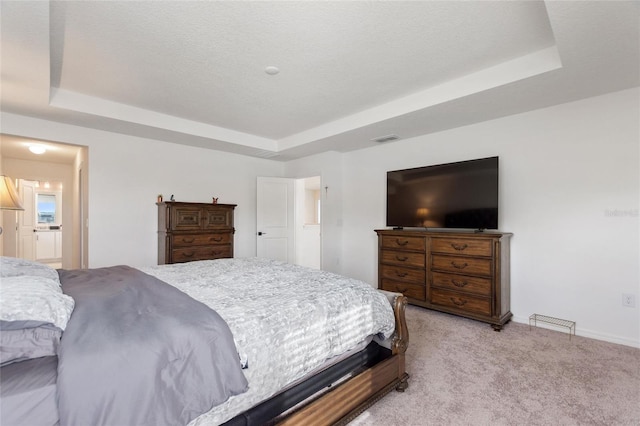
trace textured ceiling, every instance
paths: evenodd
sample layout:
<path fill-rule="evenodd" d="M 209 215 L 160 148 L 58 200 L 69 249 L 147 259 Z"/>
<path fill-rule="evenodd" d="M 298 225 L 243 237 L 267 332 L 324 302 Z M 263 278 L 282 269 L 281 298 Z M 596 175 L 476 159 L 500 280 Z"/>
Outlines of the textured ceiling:
<path fill-rule="evenodd" d="M 200 2 L 186 3 L 171 2 L 150 8 L 149 3 L 88 2 L 62 2 L 54 4 L 52 16 L 53 79 L 61 89 L 269 138 L 279 139 L 467 74 L 553 45 L 554 41 L 543 4 L 530 2 L 511 3 L 499 8 L 489 3 L 409 3 L 400 7 L 396 3 L 324 2 L 253 3 L 250 8 L 243 2 Z M 280 67 L 281 74 L 270 77 L 263 71 L 268 64 Z M 441 34 L 447 34 L 446 44 L 431 42 L 442 39 Z"/>
<path fill-rule="evenodd" d="M 393 133 L 406 138 L 640 85 L 638 15 L 638 2 L 447 1 L 233 2 L 137 2 L 115 1 L 91 2 L 2 2 L 2 111 L 166 141 L 284 160 L 329 150 L 348 151 L 374 145 L 372 138 Z M 263 71 L 269 65 L 278 66 L 280 73 L 271 77 Z"/>

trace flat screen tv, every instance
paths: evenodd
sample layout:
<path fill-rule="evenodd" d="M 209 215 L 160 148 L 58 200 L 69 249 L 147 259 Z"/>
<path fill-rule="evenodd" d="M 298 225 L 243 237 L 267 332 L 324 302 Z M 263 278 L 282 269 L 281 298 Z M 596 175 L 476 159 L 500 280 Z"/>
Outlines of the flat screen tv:
<path fill-rule="evenodd" d="M 414 227 L 435 228 L 449 228 L 481 230 L 498 228 L 498 156 L 494 157 L 387 172 L 387 211 L 386 226 L 397 228 Z"/>

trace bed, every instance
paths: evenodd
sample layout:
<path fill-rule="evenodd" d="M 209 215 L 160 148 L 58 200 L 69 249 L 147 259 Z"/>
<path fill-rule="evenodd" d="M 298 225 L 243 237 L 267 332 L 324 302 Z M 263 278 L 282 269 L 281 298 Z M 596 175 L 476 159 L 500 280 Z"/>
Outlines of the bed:
<path fill-rule="evenodd" d="M 345 424 L 393 389 L 402 391 L 408 386 L 403 357 L 409 340 L 403 311 L 407 300 L 400 294 L 379 291 L 362 282 L 330 273 L 263 259 L 221 259 L 134 269 L 126 266 L 69 271 L 59 270 L 19 259 L 2 258 L 1 349 L 0 424 L 186 424 L 190 425 Z"/>

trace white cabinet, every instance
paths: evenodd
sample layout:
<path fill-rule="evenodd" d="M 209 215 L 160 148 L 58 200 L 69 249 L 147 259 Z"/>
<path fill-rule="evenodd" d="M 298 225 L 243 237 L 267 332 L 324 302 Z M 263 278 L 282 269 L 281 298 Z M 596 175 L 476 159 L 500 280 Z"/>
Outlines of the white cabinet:
<path fill-rule="evenodd" d="M 46 232 L 37 232 L 36 237 L 36 260 L 47 259 L 51 259 L 55 257 L 55 237 L 54 232 L 44 231 Z"/>
<path fill-rule="evenodd" d="M 40 231 L 36 233 L 36 260 L 53 259 L 58 259 L 62 257 L 62 231 Z"/>

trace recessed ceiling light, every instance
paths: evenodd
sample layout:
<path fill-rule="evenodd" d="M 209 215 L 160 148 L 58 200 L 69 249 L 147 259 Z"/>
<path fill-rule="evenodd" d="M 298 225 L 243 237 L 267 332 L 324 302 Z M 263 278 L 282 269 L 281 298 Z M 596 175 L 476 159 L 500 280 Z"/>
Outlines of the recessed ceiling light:
<path fill-rule="evenodd" d="M 43 145 L 38 144 L 34 144 L 29 146 L 29 151 L 35 154 L 39 154 L 37 155 L 44 154 L 47 150 L 47 148 Z"/>
<path fill-rule="evenodd" d="M 268 66 L 265 68 L 265 72 L 270 75 L 275 75 L 279 73 L 280 71 L 278 67 L 274 66 Z"/>

